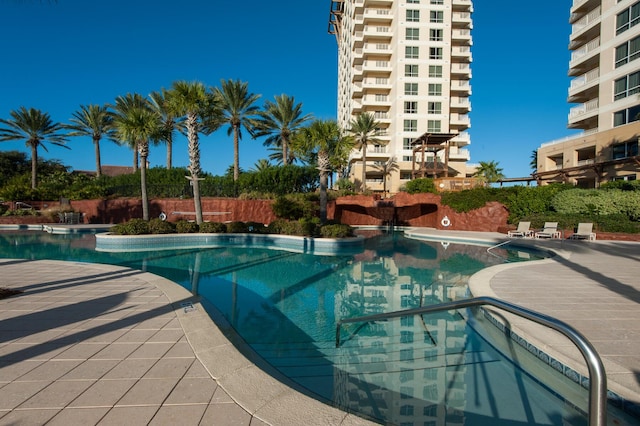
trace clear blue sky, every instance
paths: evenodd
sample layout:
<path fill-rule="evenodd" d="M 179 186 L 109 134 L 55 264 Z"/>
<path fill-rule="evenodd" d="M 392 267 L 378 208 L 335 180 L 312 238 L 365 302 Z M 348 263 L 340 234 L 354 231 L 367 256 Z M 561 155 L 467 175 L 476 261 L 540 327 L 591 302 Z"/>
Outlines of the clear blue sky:
<path fill-rule="evenodd" d="M 54 121 L 67 122 L 81 104 L 105 104 L 128 92 L 146 95 L 177 80 L 200 81 L 209 86 L 217 86 L 221 79 L 237 79 L 248 82 L 250 91 L 262 95 L 259 104 L 284 92 L 303 104 L 304 112 L 324 119 L 336 117 L 337 51 L 335 37 L 326 33 L 330 0 L 249 0 L 232 4 L 215 0 L 111 0 L 107 2 L 80 0 L 0 0 L 0 50 L 4 54 L 0 66 L 0 118 L 10 118 L 9 112 L 23 106 L 48 112 Z M 518 2 L 503 0 L 476 0 L 474 6 L 471 135 L 471 162 L 498 161 L 508 178 L 530 175 L 530 153 L 542 143 L 571 134 L 566 126 L 569 109 L 566 99 L 569 81 L 567 74 L 570 0 L 556 0 L 548 2 Z M 224 127 L 210 136 L 201 139 L 203 170 L 215 174 L 223 174 L 233 161 L 232 141 Z M 95 170 L 92 141 L 82 138 L 70 138 L 68 150 L 54 146 L 39 155 L 47 159 L 57 159 L 77 170 Z M 253 140 L 246 133 L 240 144 L 240 166 L 246 170 L 269 155 L 261 140 Z M 131 166 L 132 152 L 105 140 L 101 143 L 102 164 Z M 174 166 L 186 166 L 188 162 L 186 140 L 180 136 L 174 147 Z M 165 147 L 151 148 L 151 166 L 165 165 Z M 0 150 L 26 150 L 24 143 L 2 142 Z"/>

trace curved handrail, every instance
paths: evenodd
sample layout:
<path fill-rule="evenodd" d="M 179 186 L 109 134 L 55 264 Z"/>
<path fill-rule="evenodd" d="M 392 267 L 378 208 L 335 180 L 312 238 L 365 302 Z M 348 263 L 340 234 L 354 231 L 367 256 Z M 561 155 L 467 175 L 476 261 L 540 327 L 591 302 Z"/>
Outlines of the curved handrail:
<path fill-rule="evenodd" d="M 558 331 L 571 340 L 578 348 L 586 361 L 590 376 L 589 387 L 589 426 L 597 426 L 606 425 L 607 399 L 607 379 L 603 363 L 597 352 L 590 342 L 579 332 L 569 325 L 553 317 L 513 304 L 492 297 L 479 297 L 466 299 L 417 308 L 345 319 L 338 321 L 336 325 L 336 348 L 340 347 L 340 333 L 342 324 L 360 322 L 367 322 L 414 315 L 432 313 L 443 311 L 486 305 L 498 308 Z"/>

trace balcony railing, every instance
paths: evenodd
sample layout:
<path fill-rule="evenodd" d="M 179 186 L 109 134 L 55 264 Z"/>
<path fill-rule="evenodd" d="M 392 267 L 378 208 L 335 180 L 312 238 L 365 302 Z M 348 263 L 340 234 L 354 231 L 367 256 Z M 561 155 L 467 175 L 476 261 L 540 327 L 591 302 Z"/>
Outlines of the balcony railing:
<path fill-rule="evenodd" d="M 573 91 L 590 83 L 597 81 L 599 78 L 599 68 L 596 68 L 580 76 L 574 78 L 571 82 L 569 91 Z"/>
<path fill-rule="evenodd" d="M 569 118 L 572 119 L 583 115 L 593 111 L 597 110 L 599 106 L 599 100 L 596 98 L 585 103 L 577 106 L 570 109 Z"/>
<path fill-rule="evenodd" d="M 572 52 L 571 57 L 571 62 L 574 62 L 595 51 L 599 50 L 600 44 L 600 37 L 592 40 L 580 48 Z"/>
<path fill-rule="evenodd" d="M 590 12 L 572 25 L 572 36 L 586 27 L 599 20 L 601 16 L 601 11 L 599 6 Z"/>

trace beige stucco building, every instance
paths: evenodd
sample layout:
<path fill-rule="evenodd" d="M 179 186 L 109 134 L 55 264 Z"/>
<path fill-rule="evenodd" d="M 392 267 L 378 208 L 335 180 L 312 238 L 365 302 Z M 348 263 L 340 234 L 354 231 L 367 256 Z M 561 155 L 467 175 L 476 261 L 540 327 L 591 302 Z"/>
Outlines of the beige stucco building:
<path fill-rule="evenodd" d="M 577 104 L 570 109 L 567 127 L 584 130 L 579 135 L 543 144 L 537 151 L 537 171 L 534 175 L 541 184 L 553 182 L 567 182 L 583 187 L 597 187 L 601 183 L 618 179 L 633 180 L 640 178 L 640 159 L 638 155 L 638 139 L 640 135 L 640 25 L 640 1 L 624 0 L 574 0 L 571 10 L 570 21 L 572 25 L 569 47 L 571 54 L 568 73 L 572 78 L 568 95 L 568 103 Z"/>
<path fill-rule="evenodd" d="M 409 180 L 417 175 L 416 164 L 425 166 L 429 177 L 455 176 L 464 178 L 467 174 L 466 164 L 470 156 L 466 146 L 470 144 L 470 137 L 466 131 L 470 126 L 470 120 L 472 20 L 472 0 L 331 0 L 329 32 L 336 35 L 338 47 L 338 122 L 343 129 L 347 129 L 351 120 L 360 113 L 370 112 L 380 124 L 377 134 L 380 143 L 369 147 L 366 154 L 366 189 L 376 192 L 396 192 Z M 362 152 L 353 151 L 350 157 L 350 179 L 361 186 L 362 166 Z M 424 135 L 450 135 L 445 142 L 440 136 L 435 138 L 441 146 L 416 150 L 414 140 L 432 140 Z M 390 172 L 385 174 L 385 164 Z"/>

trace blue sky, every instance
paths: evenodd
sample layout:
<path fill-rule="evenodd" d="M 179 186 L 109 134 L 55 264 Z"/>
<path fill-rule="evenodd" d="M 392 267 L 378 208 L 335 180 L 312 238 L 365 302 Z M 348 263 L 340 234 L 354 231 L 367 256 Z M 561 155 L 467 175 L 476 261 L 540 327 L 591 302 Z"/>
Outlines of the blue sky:
<path fill-rule="evenodd" d="M 335 38 L 326 32 L 330 0 L 281 0 L 277 2 L 252 0 L 231 4 L 217 0 L 111 0 L 107 2 L 80 0 L 0 0 L 0 50 L 3 54 L 0 70 L 0 117 L 9 118 L 9 112 L 23 106 L 48 112 L 54 121 L 67 122 L 81 104 L 105 104 L 126 93 L 144 94 L 170 86 L 175 80 L 200 81 L 209 86 L 218 86 L 221 79 L 237 79 L 248 82 L 250 91 L 262 95 L 259 104 L 284 92 L 303 104 L 304 112 L 325 119 L 336 117 L 337 53 Z M 496 160 L 509 178 L 530 175 L 530 153 L 542 143 L 572 134 L 566 127 L 569 108 L 566 99 L 569 81 L 567 74 L 570 0 L 556 0 L 549 2 L 518 2 L 503 0 L 476 0 L 474 6 L 471 133 L 471 163 Z M 232 141 L 224 127 L 201 141 L 203 170 L 215 174 L 223 174 L 233 161 Z M 68 150 L 54 146 L 40 154 L 43 158 L 57 159 L 77 170 L 95 170 L 92 141 L 82 138 L 70 138 Z M 252 140 L 246 133 L 240 144 L 240 167 L 247 170 L 269 153 L 260 140 Z M 101 144 L 102 164 L 131 166 L 132 151 L 104 140 Z M 180 136 L 174 147 L 174 166 L 186 166 L 188 162 L 186 140 Z M 151 166 L 165 165 L 165 147 L 151 148 Z M 0 150 L 27 150 L 23 143 L 2 142 Z"/>

